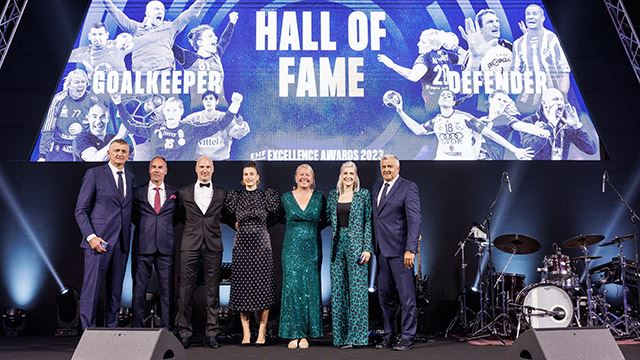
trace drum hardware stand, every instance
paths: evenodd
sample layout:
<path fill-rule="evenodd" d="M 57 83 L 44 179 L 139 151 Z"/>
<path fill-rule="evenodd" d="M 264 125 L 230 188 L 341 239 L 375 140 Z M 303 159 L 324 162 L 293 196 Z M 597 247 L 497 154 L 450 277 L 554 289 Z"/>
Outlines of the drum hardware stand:
<path fill-rule="evenodd" d="M 599 321 L 601 325 L 608 329 L 612 332 L 614 337 L 618 338 L 622 338 L 625 334 L 621 330 L 614 326 L 613 327 L 613 322 L 618 321 L 619 317 L 609 311 L 610 306 L 606 301 L 606 291 L 604 288 L 603 290 L 605 294 L 601 296 L 597 299 L 596 305 L 602 309 L 602 316 L 594 312 L 594 317 Z"/>
<path fill-rule="evenodd" d="M 465 332 L 465 336 L 469 328 L 469 325 L 467 317 L 467 312 L 473 313 L 473 311 L 467 307 L 467 295 L 466 272 L 467 264 L 465 260 L 465 246 L 467 241 L 471 240 L 471 236 L 469 236 L 459 241 L 457 250 L 454 257 L 461 253 L 461 295 L 459 296 L 460 306 L 459 304 L 460 309 L 458 313 L 449 324 L 445 332 L 445 338 L 447 338 L 450 331 L 459 323 Z"/>
<path fill-rule="evenodd" d="M 487 310 L 488 300 L 486 297 L 486 293 L 485 289 L 487 278 L 486 276 L 481 276 L 480 281 L 480 285 L 478 288 L 480 303 L 480 308 L 476 315 L 475 319 L 470 326 L 473 334 L 477 334 L 480 329 L 484 329 L 485 325 L 485 316 L 487 319 L 487 323 L 493 318 Z M 478 250 L 476 255 L 478 258 L 478 274 L 482 274 L 482 260 L 483 254 L 484 244 L 478 242 Z"/>
<path fill-rule="evenodd" d="M 516 253 L 517 249 L 513 248 L 512 252 L 506 264 L 500 273 L 500 274 L 494 286 L 494 291 L 498 286 L 501 282 L 502 286 L 501 292 L 502 296 L 502 307 L 503 305 L 502 311 L 504 314 L 508 313 L 509 307 L 509 305 L 506 296 L 506 292 L 504 288 L 504 276 L 505 272 L 513 258 Z"/>
<path fill-rule="evenodd" d="M 581 247 L 583 253 L 585 257 L 584 265 L 587 273 L 586 279 L 587 297 L 587 327 L 594 327 L 593 320 L 594 318 L 599 320 L 601 324 L 607 323 L 594 311 L 593 302 L 593 289 L 589 272 L 589 265 L 591 261 L 588 257 L 588 252 L 587 247 L 583 244 Z"/>
<path fill-rule="evenodd" d="M 617 318 L 611 325 L 612 327 L 616 327 L 622 324 L 624 325 L 622 333 L 622 337 L 627 337 L 633 334 L 640 337 L 639 329 L 640 331 L 638 322 L 631 318 L 629 314 L 628 299 L 628 288 L 626 284 L 626 269 L 627 265 L 623 253 L 623 244 L 621 240 L 618 244 L 619 250 L 619 256 L 621 263 L 620 278 L 623 291 L 623 315 Z"/>
<path fill-rule="evenodd" d="M 640 218 L 633 208 L 628 203 L 617 189 L 611 182 L 607 171 L 603 171 L 603 186 L 602 191 L 605 192 L 604 181 L 613 190 L 619 199 L 627 209 L 629 213 L 630 221 L 632 223 L 633 231 L 633 238 L 635 245 L 635 255 L 634 257 L 636 265 L 635 273 L 638 278 L 640 278 L 640 252 L 638 232 L 638 228 L 637 224 L 640 220 Z M 625 303 L 625 312 L 628 311 L 626 301 L 627 288 L 624 286 L 623 291 Z M 638 301 L 637 303 L 640 307 L 640 284 L 638 284 Z M 637 324 L 634 324 L 637 332 L 639 326 L 638 321 L 633 321 Z M 622 272 L 624 273 L 626 267 L 622 266 Z M 624 262 L 624 257 L 620 259 Z"/>

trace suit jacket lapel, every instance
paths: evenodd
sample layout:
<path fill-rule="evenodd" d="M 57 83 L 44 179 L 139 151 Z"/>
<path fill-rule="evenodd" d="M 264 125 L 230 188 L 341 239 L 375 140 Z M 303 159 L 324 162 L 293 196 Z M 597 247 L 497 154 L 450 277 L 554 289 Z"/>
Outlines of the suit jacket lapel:
<path fill-rule="evenodd" d="M 350 207 L 349 218 L 349 225 L 357 223 L 356 222 L 356 211 L 354 211 L 359 205 L 361 192 L 359 189 L 356 193 L 355 191 L 353 197 Z"/>
<path fill-rule="evenodd" d="M 198 213 L 202 214 L 202 212 L 195 200 L 195 190 L 194 192 L 195 186 L 197 184 L 194 183 L 187 187 L 187 199 L 185 200 L 192 202 L 196 209 L 197 209 Z"/>
<path fill-rule="evenodd" d="M 161 212 L 169 204 L 171 199 L 170 198 L 173 193 L 174 193 L 174 189 L 165 183 L 165 200 L 161 207 Z"/>
<path fill-rule="evenodd" d="M 116 199 L 118 199 L 118 203 L 121 204 L 123 203 L 123 200 L 117 187 L 117 185 L 114 179 L 114 177 L 110 167 L 108 163 L 104 165 L 104 167 L 105 175 L 107 180 L 111 185 L 112 190 L 113 190 L 116 195 Z"/>
<path fill-rule="evenodd" d="M 221 190 L 211 185 L 212 187 L 212 197 L 210 202 L 205 213 L 205 214 L 209 213 L 212 209 L 212 208 L 216 201 L 216 196 L 218 196 Z"/>
<path fill-rule="evenodd" d="M 126 177 L 125 183 L 126 193 L 125 198 L 120 202 L 124 204 L 133 200 L 133 174 L 125 169 L 124 168 L 124 173 Z"/>
<path fill-rule="evenodd" d="M 329 214 L 328 214 L 331 218 L 329 219 L 330 223 L 336 225 L 332 227 L 332 239 L 334 239 L 337 232 L 338 223 L 337 222 L 337 209 L 338 195 L 336 190 L 332 190 L 330 191 L 327 203 L 327 207 Z"/>
<path fill-rule="evenodd" d="M 388 192 L 384 200 L 381 200 L 380 205 L 379 203 L 378 213 L 380 213 L 388 201 L 398 189 L 400 187 L 402 178 L 398 177 L 398 178 L 394 184 Z"/>

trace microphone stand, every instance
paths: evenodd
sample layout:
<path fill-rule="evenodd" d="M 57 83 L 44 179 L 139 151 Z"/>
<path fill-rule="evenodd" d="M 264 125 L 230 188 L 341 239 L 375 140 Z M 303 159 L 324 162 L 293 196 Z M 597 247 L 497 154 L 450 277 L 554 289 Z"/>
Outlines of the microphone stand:
<path fill-rule="evenodd" d="M 471 233 L 470 235 L 458 242 L 458 248 L 454 255 L 454 257 L 461 253 L 461 295 L 459 296 L 460 306 L 459 304 L 460 309 L 457 315 L 450 322 L 445 332 L 445 338 L 447 338 L 450 331 L 459 323 L 463 330 L 466 337 L 469 326 L 467 319 L 467 313 L 469 312 L 473 313 L 467 306 L 467 295 L 466 272 L 467 264 L 465 260 L 465 248 L 466 242 L 471 240 Z"/>
<path fill-rule="evenodd" d="M 486 229 L 488 258 L 487 267 L 487 272 L 484 274 L 480 273 L 480 279 L 481 287 L 483 287 L 485 283 L 483 280 L 484 275 L 489 278 L 488 292 L 486 293 L 481 292 L 479 317 L 483 317 L 486 312 L 484 308 L 485 302 L 482 295 L 489 296 L 490 300 L 491 314 L 492 321 L 487 325 L 482 327 L 472 334 L 472 339 L 475 339 L 487 336 L 495 335 L 500 337 L 495 326 L 497 318 L 496 317 L 495 290 L 491 280 L 495 277 L 495 268 L 493 262 L 492 247 L 493 249 L 493 238 L 491 234 L 491 221 L 494 213 L 494 209 L 503 191 L 505 175 L 504 171 L 501 176 L 501 180 L 499 188 L 492 203 L 491 204 L 487 213 L 481 224 Z M 480 334 L 486 330 L 491 330 L 490 334 Z M 479 323 L 483 324 L 482 318 Z M 479 321 L 476 318 L 476 323 Z"/>
<path fill-rule="evenodd" d="M 617 189 L 611 182 L 607 172 L 605 170 L 604 179 L 606 183 L 615 193 L 619 199 L 624 205 L 627 208 L 633 229 L 635 248 L 635 254 L 634 258 L 636 266 L 636 278 L 640 278 L 639 256 L 638 239 L 638 224 L 640 218 L 633 208 L 628 203 Z M 624 314 L 625 320 L 624 322 L 626 335 L 629 335 L 632 331 L 639 335 L 640 325 L 637 320 L 633 319 L 634 321 L 633 328 L 630 330 L 627 302 L 627 295 L 628 290 L 625 286 L 623 287 L 624 309 Z M 622 255 L 622 242 L 620 242 L 619 247 L 621 256 L 620 257 L 622 271 L 621 276 L 623 277 L 622 281 L 624 286 L 625 284 L 624 279 L 626 267 L 626 262 Z M 638 304 L 640 307 L 640 283 L 636 283 L 636 287 L 638 291 Z"/>

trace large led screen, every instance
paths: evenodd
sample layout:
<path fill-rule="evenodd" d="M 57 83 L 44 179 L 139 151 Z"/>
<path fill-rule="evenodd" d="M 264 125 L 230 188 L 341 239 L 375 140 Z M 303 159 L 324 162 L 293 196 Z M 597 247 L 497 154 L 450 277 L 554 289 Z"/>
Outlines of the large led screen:
<path fill-rule="evenodd" d="M 411 1 L 325 1 L 93 0 L 50 105 L 31 156 L 32 161 L 103 161 L 111 139 L 123 138 L 131 144 L 133 160 L 147 160 L 159 154 L 170 160 L 193 160 L 203 155 L 219 160 L 321 161 L 326 160 L 378 160 L 384 152 L 409 160 L 600 160 L 599 139 L 559 40 L 541 1 L 473 0 Z"/>

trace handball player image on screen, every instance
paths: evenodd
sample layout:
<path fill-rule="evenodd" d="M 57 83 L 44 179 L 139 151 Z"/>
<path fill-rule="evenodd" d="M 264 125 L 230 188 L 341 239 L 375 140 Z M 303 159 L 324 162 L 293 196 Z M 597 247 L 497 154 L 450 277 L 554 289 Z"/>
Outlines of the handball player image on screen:
<path fill-rule="evenodd" d="M 398 1 L 305 0 L 251 1 L 223 0 L 92 0 L 36 138 L 30 161 L 105 161 L 108 145 L 116 138 L 129 142 L 131 160 L 146 161 L 161 153 L 169 160 L 193 161 L 202 155 L 217 160 L 317 161 L 378 161 L 384 153 L 394 153 L 402 160 L 600 160 L 599 137 L 554 28 L 541 0 L 521 1 L 480 0 Z"/>

